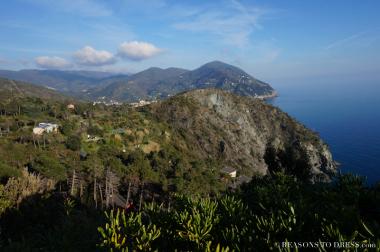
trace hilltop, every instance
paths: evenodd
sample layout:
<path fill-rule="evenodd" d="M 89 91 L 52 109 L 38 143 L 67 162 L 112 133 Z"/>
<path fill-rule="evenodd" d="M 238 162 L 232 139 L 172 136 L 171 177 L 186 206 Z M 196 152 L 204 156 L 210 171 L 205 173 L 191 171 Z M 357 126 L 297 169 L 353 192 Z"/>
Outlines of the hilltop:
<path fill-rule="evenodd" d="M 16 71 L 4 70 L 0 70 L 0 77 L 31 83 L 40 86 L 45 87 L 56 90 L 56 91 L 65 93 L 70 95 L 79 96 L 83 91 L 98 85 L 103 81 L 111 77 L 116 77 L 120 75 L 112 73 L 92 71 L 74 71 L 52 70 L 43 70 L 28 69 L 24 70 Z M 127 75 L 122 75 L 124 77 Z"/>
<path fill-rule="evenodd" d="M 173 67 L 165 69 L 156 67 L 152 67 L 140 72 L 128 75 L 86 71 L 33 70 L 12 71 L 0 70 L 0 76 L 11 79 L 23 81 L 50 88 L 69 95 L 89 100 L 96 100 L 100 99 L 113 100 L 127 102 L 134 102 L 140 100 L 144 100 L 165 99 L 181 92 L 197 89 L 210 88 L 216 88 L 228 91 L 239 95 L 265 98 L 275 96 L 276 92 L 270 85 L 253 77 L 241 69 L 237 67 L 218 61 L 213 61 L 193 70 L 189 70 Z"/>
<path fill-rule="evenodd" d="M 232 92 L 233 93 L 244 96 L 263 97 L 274 96 L 275 92 L 272 87 L 268 84 L 256 79 L 242 70 L 234 66 L 218 61 L 213 61 L 191 71 L 178 68 L 170 68 L 166 69 L 156 68 L 150 68 L 141 72 L 118 80 L 107 85 L 103 85 L 99 88 L 87 91 L 87 95 L 93 99 L 105 96 L 114 100 L 129 101 L 135 101 L 141 99 L 149 100 L 158 98 L 161 99 L 169 97 L 181 92 L 195 89 L 210 88 L 216 88 Z"/>
<path fill-rule="evenodd" d="M 87 92 L 85 97 L 89 97 L 92 99 L 96 99 L 100 97 L 104 97 L 115 100 L 124 101 L 137 101 L 142 99 L 149 100 L 158 97 L 166 98 L 168 93 L 174 94 L 178 92 L 174 86 L 173 90 L 173 85 L 181 74 L 188 72 L 188 70 L 177 68 L 170 68 L 164 69 L 156 67 L 152 67 L 130 76 L 123 77 L 109 78 L 108 80 L 104 81 L 102 85 Z"/>
<path fill-rule="evenodd" d="M 32 84 L 24 82 L 11 80 L 9 79 L 0 78 L 0 98 L 3 102 L 7 99 L 23 98 L 30 97 L 55 100 L 62 101 L 69 98 L 51 89 L 43 87 L 36 86 Z"/>

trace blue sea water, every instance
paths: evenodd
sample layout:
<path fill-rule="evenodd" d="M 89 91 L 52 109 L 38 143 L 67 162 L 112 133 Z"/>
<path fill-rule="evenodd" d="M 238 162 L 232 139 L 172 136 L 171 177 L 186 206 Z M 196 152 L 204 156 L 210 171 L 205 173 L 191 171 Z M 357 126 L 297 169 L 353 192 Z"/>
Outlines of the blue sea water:
<path fill-rule="evenodd" d="M 319 133 L 322 138 L 329 146 L 335 160 L 339 162 L 342 173 L 349 172 L 360 175 L 365 176 L 370 184 L 380 181 L 380 82 L 375 82 L 363 83 L 357 82 L 352 84 L 346 83 L 334 83 L 323 82 L 311 84 L 301 84 L 283 85 L 278 87 L 274 86 L 280 95 L 269 102 L 286 112 L 311 129 Z"/>

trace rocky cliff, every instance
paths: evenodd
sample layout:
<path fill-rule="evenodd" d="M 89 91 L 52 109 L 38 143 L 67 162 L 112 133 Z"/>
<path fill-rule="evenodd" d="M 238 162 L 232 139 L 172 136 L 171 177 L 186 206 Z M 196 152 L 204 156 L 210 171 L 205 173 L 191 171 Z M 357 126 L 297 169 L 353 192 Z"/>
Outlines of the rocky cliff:
<path fill-rule="evenodd" d="M 331 174 L 336 173 L 336 166 L 328 147 L 316 134 L 279 109 L 267 104 L 263 101 L 247 97 L 238 96 L 225 91 L 214 89 L 201 89 L 184 93 L 163 102 L 152 105 L 151 110 L 159 120 L 164 120 L 172 127 L 173 131 L 182 136 L 186 145 L 178 147 L 196 153 L 202 159 L 210 158 L 219 160 L 224 164 L 234 167 L 242 174 L 250 175 L 257 174 L 266 174 L 271 172 L 282 171 L 293 174 L 303 179 L 308 179 L 314 181 L 328 181 Z"/>

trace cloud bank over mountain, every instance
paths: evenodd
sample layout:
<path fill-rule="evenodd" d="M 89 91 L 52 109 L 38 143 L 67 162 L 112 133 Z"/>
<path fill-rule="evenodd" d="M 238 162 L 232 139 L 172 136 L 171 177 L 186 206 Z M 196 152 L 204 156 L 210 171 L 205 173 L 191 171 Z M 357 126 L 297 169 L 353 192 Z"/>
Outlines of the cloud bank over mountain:
<path fill-rule="evenodd" d="M 54 56 L 53 57 L 45 56 L 41 56 L 36 58 L 35 57 L 35 62 L 38 67 L 48 69 L 65 69 L 71 67 L 72 65 L 70 62 L 63 58 Z"/>
<path fill-rule="evenodd" d="M 118 51 L 118 55 L 123 58 L 126 58 L 132 60 L 138 61 L 150 58 L 155 56 L 163 51 L 163 50 L 150 43 L 139 41 L 132 41 L 130 42 L 125 42 L 121 44 Z"/>
<path fill-rule="evenodd" d="M 101 66 L 105 65 L 114 64 L 116 61 L 116 59 L 112 53 L 104 50 L 97 50 L 90 46 L 86 46 L 74 53 L 74 58 L 76 62 L 80 65 L 93 66 Z"/>
<path fill-rule="evenodd" d="M 131 41 L 127 42 L 124 42 L 120 45 L 116 54 L 113 53 L 106 50 L 98 50 L 92 47 L 87 45 L 73 53 L 73 62 L 58 56 L 40 56 L 35 59 L 35 63 L 37 67 L 47 69 L 65 69 L 74 66 L 74 63 L 79 66 L 98 67 L 115 64 L 119 59 L 123 59 L 135 61 L 140 61 L 151 58 L 163 52 L 163 49 L 159 48 L 156 46 L 150 43 L 142 41 Z"/>

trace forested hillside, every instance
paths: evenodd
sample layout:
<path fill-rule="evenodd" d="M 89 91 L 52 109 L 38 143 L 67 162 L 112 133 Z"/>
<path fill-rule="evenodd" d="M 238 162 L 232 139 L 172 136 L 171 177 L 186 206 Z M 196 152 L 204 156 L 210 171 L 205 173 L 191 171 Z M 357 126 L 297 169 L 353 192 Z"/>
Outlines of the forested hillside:
<path fill-rule="evenodd" d="M 369 243 L 377 241 L 379 226 L 379 187 L 367 188 L 360 178 L 348 176 L 339 177 L 331 184 L 325 183 L 335 178 L 336 167 L 326 145 L 318 136 L 278 109 L 252 98 L 243 98 L 220 90 L 208 89 L 188 92 L 148 106 L 134 107 L 129 105 L 109 106 L 55 98 L 54 94 L 43 98 L 32 95 L 15 95 L 14 91 L 7 93 L 0 103 L 0 225 L 0 245 L 4 251 L 32 250 L 53 251 L 82 251 L 107 250 L 121 251 L 174 250 L 223 251 L 276 250 L 278 242 L 301 239 L 305 230 L 312 232 L 309 236 L 334 241 L 352 239 Z M 227 167 L 237 173 L 236 177 L 225 171 Z M 111 209 L 122 211 L 117 215 L 109 213 Z M 20 88 L 22 84 L 14 83 Z"/>

